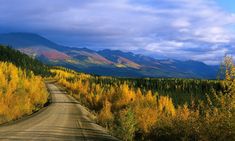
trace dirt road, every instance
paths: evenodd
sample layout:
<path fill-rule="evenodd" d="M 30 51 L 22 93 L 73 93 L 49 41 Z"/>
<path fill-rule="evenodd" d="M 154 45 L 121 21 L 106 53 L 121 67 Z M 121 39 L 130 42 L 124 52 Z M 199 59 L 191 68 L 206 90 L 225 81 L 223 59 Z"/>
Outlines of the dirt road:
<path fill-rule="evenodd" d="M 103 128 L 96 124 L 88 118 L 90 114 L 89 112 L 74 99 L 66 94 L 66 92 L 61 90 L 53 83 L 49 83 L 48 86 L 50 92 L 52 96 L 52 104 L 43 110 L 25 119 L 16 122 L 12 124 L 0 126 L 0 140 L 11 140 L 18 141 L 20 140 L 25 141 L 32 140 L 41 141 L 39 140 L 46 141 L 50 141 L 57 140 L 68 141 L 72 140 L 77 141 L 86 141 L 93 140 L 97 141 L 116 140 L 116 139 L 108 134 Z"/>

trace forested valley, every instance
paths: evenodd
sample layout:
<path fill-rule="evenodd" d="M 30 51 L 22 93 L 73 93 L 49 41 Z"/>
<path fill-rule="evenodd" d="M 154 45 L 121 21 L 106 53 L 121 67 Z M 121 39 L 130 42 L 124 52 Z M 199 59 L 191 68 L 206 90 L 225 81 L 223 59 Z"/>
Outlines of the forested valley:
<path fill-rule="evenodd" d="M 141 79 L 133 78 L 124 78 L 97 76 L 78 72 L 62 67 L 50 67 L 43 64 L 38 61 L 8 47 L 0 46 L 0 124 L 13 120 L 18 119 L 25 115 L 29 115 L 43 107 L 48 100 L 48 94 L 44 80 L 49 79 L 57 80 L 58 85 L 64 86 L 67 91 L 74 97 L 93 112 L 95 116 L 94 120 L 101 125 L 110 131 L 111 134 L 124 141 L 141 140 L 160 140 L 169 141 L 173 140 L 184 141 L 207 141 L 212 140 L 229 141 L 235 140 L 235 78 L 235 68 L 231 56 L 225 56 L 223 64 L 224 80 L 211 80 L 162 78 L 145 78 Z"/>
<path fill-rule="evenodd" d="M 202 141 L 213 140 L 234 140 L 235 134 L 235 121 L 234 117 L 235 111 L 235 82 L 234 78 L 235 70 L 231 57 L 226 56 L 224 60 L 224 67 L 225 80 L 199 80 L 177 79 L 135 79 L 117 78 L 97 76 L 93 76 L 88 74 L 80 73 L 60 67 L 54 67 L 51 71 L 57 75 L 55 77 L 58 81 L 58 83 L 66 87 L 73 96 L 97 114 L 97 122 L 110 130 L 112 134 L 123 140 L 194 140 Z"/>

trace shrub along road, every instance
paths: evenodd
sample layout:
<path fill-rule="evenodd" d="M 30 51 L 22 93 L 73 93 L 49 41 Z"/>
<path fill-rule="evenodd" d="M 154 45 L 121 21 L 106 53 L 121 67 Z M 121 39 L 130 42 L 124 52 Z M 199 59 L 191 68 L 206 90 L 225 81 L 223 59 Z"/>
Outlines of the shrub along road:
<path fill-rule="evenodd" d="M 69 141 L 71 140 L 80 141 L 87 140 L 85 141 L 94 140 L 96 141 L 99 140 L 103 141 L 108 140 L 118 140 L 113 137 L 107 133 L 105 129 L 98 125 L 89 118 L 91 114 L 82 106 L 74 99 L 68 95 L 67 95 L 65 91 L 61 90 L 53 83 L 48 83 L 47 85 L 52 97 L 52 104 L 38 113 L 35 114 L 30 117 L 16 122 L 11 124 L 0 126 L 0 140 L 20 140 L 24 141 L 31 140 L 40 140 L 44 141 L 49 140 L 47 141 L 57 140 Z"/>

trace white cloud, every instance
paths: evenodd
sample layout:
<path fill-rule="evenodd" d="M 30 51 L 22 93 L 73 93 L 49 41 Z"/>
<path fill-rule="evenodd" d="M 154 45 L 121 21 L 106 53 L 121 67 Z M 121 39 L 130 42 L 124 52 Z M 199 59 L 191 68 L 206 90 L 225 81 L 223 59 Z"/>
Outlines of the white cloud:
<path fill-rule="evenodd" d="M 177 28 L 186 28 L 190 26 L 191 24 L 188 20 L 184 19 L 176 19 L 178 20 L 173 21 L 172 25 Z"/>
<path fill-rule="evenodd" d="M 211 43 L 229 43 L 232 39 L 233 41 L 233 35 L 228 32 L 225 28 L 216 26 L 215 27 L 211 26 L 213 27 L 202 27 L 202 28 L 200 27 L 195 30 L 194 35 L 198 37 L 198 41 L 199 40 Z"/>
<path fill-rule="evenodd" d="M 221 54 L 221 50 L 226 48 L 228 52 L 231 52 L 233 41 L 235 39 L 234 32 L 230 27 L 235 26 L 235 13 L 229 13 L 221 9 L 214 0 L 150 0 L 146 1 L 138 0 L 53 0 L 50 1 L 46 0 L 31 1 L 33 0 L 0 0 L 0 27 L 5 28 L 1 31 L 24 31 L 37 32 L 47 36 L 52 39 L 65 44 L 69 44 L 75 46 L 84 46 L 95 49 L 106 48 L 111 48 L 136 51 L 140 50 L 144 50 L 146 54 L 160 53 L 169 58 L 188 59 L 195 59 L 207 62 L 213 62 L 220 59 Z M 205 59 L 199 56 L 210 56 Z M 216 49 L 213 47 L 217 45 Z"/>

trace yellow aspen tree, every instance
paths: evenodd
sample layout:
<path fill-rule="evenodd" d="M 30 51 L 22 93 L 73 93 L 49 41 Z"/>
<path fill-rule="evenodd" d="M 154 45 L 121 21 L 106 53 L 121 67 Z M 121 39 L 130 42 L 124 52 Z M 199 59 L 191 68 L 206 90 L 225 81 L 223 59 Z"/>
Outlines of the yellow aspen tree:
<path fill-rule="evenodd" d="M 174 105 L 171 98 L 167 96 L 160 96 L 159 100 L 158 101 L 158 109 L 160 112 L 170 116 L 175 116 L 176 112 Z"/>
<path fill-rule="evenodd" d="M 111 108 L 112 105 L 106 98 L 103 104 L 103 107 L 98 116 L 98 120 L 99 122 L 107 127 L 113 122 L 114 118 L 113 113 L 112 115 Z"/>
<path fill-rule="evenodd" d="M 145 102 L 148 106 L 152 107 L 156 107 L 157 101 L 155 96 L 151 94 L 153 93 L 149 90 L 146 95 L 145 98 Z"/>
<path fill-rule="evenodd" d="M 154 126 L 157 121 L 157 112 L 156 108 L 144 107 L 138 107 L 137 109 L 137 106 L 134 110 L 134 114 L 136 119 L 137 125 L 141 131 L 145 134 L 149 133 L 150 131 Z"/>

